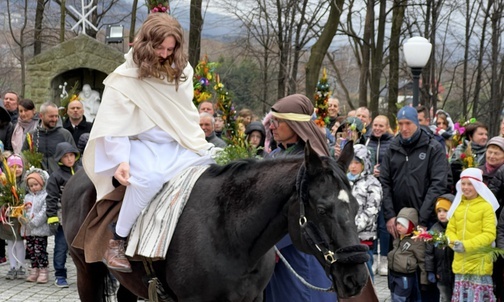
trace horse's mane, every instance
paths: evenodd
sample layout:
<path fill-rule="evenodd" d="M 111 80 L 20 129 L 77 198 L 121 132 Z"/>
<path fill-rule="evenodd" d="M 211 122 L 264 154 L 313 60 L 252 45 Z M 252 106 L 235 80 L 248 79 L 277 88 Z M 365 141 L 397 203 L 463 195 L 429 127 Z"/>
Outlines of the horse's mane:
<path fill-rule="evenodd" d="M 230 173 L 234 174 L 239 173 L 243 173 L 251 169 L 260 169 L 262 168 L 269 169 L 277 165 L 282 165 L 292 163 L 299 163 L 303 160 L 303 156 L 294 156 L 285 158 L 277 159 L 265 159 L 261 160 L 255 159 L 242 159 L 233 161 L 228 164 L 224 165 L 220 165 L 214 164 L 209 167 L 205 172 L 210 176 L 214 177 L 219 176 L 226 173 Z"/>

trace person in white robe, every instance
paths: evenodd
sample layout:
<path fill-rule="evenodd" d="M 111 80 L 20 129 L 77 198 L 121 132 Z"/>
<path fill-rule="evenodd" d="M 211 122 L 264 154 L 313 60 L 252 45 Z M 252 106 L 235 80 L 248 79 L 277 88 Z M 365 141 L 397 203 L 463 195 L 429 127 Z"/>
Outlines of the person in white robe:
<path fill-rule="evenodd" d="M 149 15 L 136 37 L 131 50 L 125 55 L 126 61 L 104 80 L 105 87 L 100 108 L 97 114 L 83 158 L 83 166 L 96 188 L 98 202 L 114 189 L 112 177 L 126 187 L 124 199 L 115 228 L 114 239 L 110 239 L 103 261 L 109 268 L 124 272 L 131 272 L 131 266 L 124 254 L 125 240 L 138 216 L 167 181 L 187 167 L 213 163 L 212 154 L 215 150 L 213 145 L 207 142 L 203 131 L 199 126 L 199 117 L 197 109 L 192 103 L 193 93 L 193 70 L 183 53 L 183 31 L 178 21 L 166 13 L 154 13 Z"/>

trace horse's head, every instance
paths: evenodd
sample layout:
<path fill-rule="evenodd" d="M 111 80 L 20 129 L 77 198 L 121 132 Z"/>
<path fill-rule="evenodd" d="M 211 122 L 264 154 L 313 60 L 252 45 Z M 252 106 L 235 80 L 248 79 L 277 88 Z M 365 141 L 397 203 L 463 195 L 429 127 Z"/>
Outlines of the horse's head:
<path fill-rule="evenodd" d="M 368 260 L 367 246 L 361 246 L 355 223 L 355 219 L 358 209 L 358 203 L 351 193 L 351 188 L 346 176 L 346 172 L 353 157 L 353 145 L 351 141 L 346 144 L 337 162 L 330 158 L 321 158 L 313 151 L 308 142 L 305 149 L 305 161 L 298 174 L 297 185 L 299 201 L 293 204 L 289 211 L 289 232 L 296 247 L 305 252 L 315 255 L 333 281 L 333 285 L 339 297 L 344 298 L 356 295 L 362 290 L 368 278 L 368 273 L 364 263 Z"/>

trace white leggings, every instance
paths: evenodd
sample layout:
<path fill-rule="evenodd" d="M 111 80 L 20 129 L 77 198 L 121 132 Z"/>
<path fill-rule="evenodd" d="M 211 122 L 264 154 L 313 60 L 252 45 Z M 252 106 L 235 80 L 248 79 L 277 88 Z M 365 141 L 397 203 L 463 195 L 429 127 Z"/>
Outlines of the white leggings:
<path fill-rule="evenodd" d="M 15 241 L 10 240 L 6 240 L 6 241 L 8 245 L 7 251 L 8 249 L 8 256 L 11 268 L 18 268 L 21 266 L 25 267 L 25 246 L 23 240 Z"/>
<path fill-rule="evenodd" d="M 133 177 L 129 178 L 130 185 L 127 186 L 115 230 L 118 236 L 127 237 L 129 234 L 133 225 L 142 211 L 150 202 L 162 187 L 164 182 L 162 175 L 154 175 L 158 173 L 151 173 L 149 179 L 140 179 Z"/>

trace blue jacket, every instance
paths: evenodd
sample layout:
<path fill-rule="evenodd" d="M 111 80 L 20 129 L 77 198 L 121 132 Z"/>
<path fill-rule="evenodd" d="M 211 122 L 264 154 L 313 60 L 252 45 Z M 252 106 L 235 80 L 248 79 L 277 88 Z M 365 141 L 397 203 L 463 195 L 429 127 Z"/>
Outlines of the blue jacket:
<path fill-rule="evenodd" d="M 273 275 L 265 291 L 265 302 L 333 302 L 337 301 L 336 294 L 317 291 L 310 289 L 301 283 L 285 265 L 280 259 L 276 264 Z M 332 283 L 328 278 L 322 266 L 314 256 L 298 251 L 293 245 L 290 236 L 286 235 L 276 246 L 296 272 L 304 278 L 309 283 L 315 286 L 326 288 L 330 287 Z"/>

